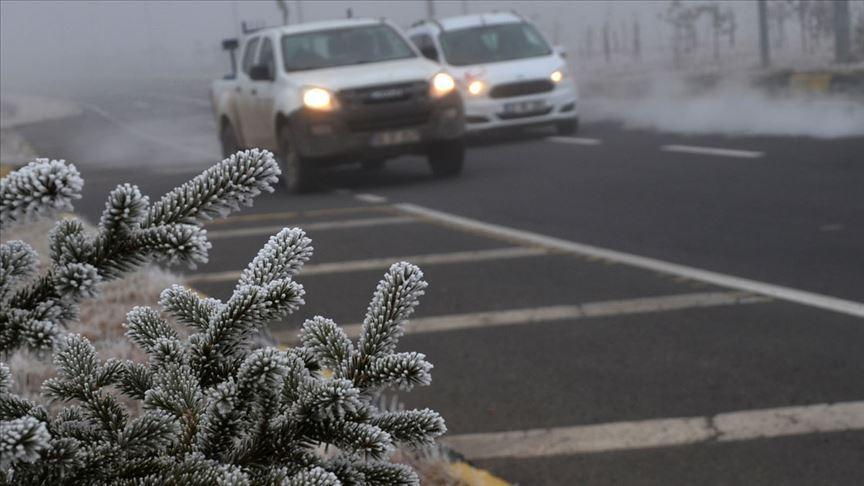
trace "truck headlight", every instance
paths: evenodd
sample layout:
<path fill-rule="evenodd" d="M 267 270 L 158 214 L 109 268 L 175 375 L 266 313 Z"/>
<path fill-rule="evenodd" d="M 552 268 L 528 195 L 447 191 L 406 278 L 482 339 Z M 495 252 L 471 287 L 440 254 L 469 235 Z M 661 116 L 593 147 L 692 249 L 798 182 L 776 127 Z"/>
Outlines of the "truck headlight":
<path fill-rule="evenodd" d="M 435 97 L 442 97 L 453 91 L 455 87 L 455 80 L 448 74 L 443 72 L 439 72 L 432 78 L 431 94 Z"/>
<path fill-rule="evenodd" d="M 554 71 L 550 74 L 550 78 L 554 83 L 558 83 L 563 80 L 565 76 L 563 71 L 559 69 Z"/>
<path fill-rule="evenodd" d="M 484 89 L 484 83 L 479 80 L 474 80 L 469 83 L 467 88 L 468 92 L 472 95 L 479 95 Z"/>
<path fill-rule="evenodd" d="M 336 103 L 335 98 L 328 90 L 317 87 L 311 87 L 309 88 L 305 88 L 302 95 L 302 99 L 304 106 L 311 109 L 325 111 L 330 111 L 336 108 Z"/>

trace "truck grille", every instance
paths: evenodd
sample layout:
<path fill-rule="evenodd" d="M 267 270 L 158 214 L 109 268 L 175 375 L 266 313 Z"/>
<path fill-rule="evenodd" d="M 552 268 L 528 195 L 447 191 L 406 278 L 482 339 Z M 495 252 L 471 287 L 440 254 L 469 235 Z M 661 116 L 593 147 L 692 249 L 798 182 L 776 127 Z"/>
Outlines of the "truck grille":
<path fill-rule="evenodd" d="M 542 79 L 534 80 L 516 82 L 497 85 L 491 88 L 489 95 L 492 98 L 504 98 L 520 96 L 532 94 L 548 92 L 554 90 L 554 83 L 550 80 Z"/>
<path fill-rule="evenodd" d="M 337 95 L 342 107 L 345 123 L 351 131 L 366 131 L 407 127 L 424 124 L 429 120 L 431 113 L 428 81 L 415 81 L 395 84 L 379 85 L 340 91 Z"/>
<path fill-rule="evenodd" d="M 367 105 L 375 105 L 395 103 L 411 100 L 421 100 L 428 99 L 428 82 L 424 81 L 416 81 L 404 83 L 372 86 L 354 89 L 343 90 L 338 93 L 338 97 L 343 106 L 349 108 Z"/>

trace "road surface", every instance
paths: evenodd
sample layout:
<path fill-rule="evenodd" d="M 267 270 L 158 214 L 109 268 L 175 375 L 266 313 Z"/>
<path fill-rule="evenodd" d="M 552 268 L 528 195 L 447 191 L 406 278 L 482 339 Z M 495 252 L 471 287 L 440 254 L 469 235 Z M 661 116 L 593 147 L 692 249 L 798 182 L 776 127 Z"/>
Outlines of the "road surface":
<path fill-rule="evenodd" d="M 390 262 L 405 258 L 420 263 L 431 285 L 400 349 L 424 352 L 435 366 L 432 386 L 398 396 L 408 406 L 428 406 L 441 412 L 449 424 L 448 442 L 471 461 L 512 482 L 527 485 L 602 484 L 862 484 L 864 474 L 864 137 L 829 140 L 776 137 L 675 136 L 606 123 L 586 123 L 577 137 L 556 137 L 541 133 L 480 140 L 471 145 L 464 176 L 446 181 L 432 178 L 422 158 L 393 160 L 380 175 L 349 168 L 327 173 L 320 193 L 297 197 L 281 191 L 257 199 L 255 207 L 208 227 L 213 245 L 210 263 L 188 273 L 190 284 L 213 297 L 227 298 L 239 272 L 278 227 L 307 227 L 317 252 L 299 280 L 307 290 L 307 305 L 286 321 L 270 326 L 274 334 L 289 343 L 302 320 L 320 313 L 349 326 L 361 321 L 374 286 Z M 135 182 L 153 199 L 220 158 L 204 85 L 188 81 L 105 90 L 76 98 L 85 109 L 81 116 L 27 126 L 22 130 L 41 155 L 78 163 L 87 181 L 79 210 L 96 221 L 108 190 L 118 182 Z"/>

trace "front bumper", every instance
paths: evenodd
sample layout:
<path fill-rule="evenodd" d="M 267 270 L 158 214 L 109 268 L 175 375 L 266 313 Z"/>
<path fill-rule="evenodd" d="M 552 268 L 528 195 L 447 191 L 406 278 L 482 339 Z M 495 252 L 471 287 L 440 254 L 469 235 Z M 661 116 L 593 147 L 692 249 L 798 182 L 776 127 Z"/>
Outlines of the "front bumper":
<path fill-rule="evenodd" d="M 466 132 L 478 132 L 500 128 L 543 124 L 564 121 L 570 121 L 578 117 L 578 94 L 574 83 L 565 81 L 549 92 L 502 98 L 490 98 L 483 93 L 479 96 L 465 95 Z M 527 113 L 511 114 L 505 112 L 505 105 L 524 102 L 540 102 L 544 105 L 543 109 Z"/>
<path fill-rule="evenodd" d="M 292 142 L 302 157 L 318 159 L 322 162 L 339 163 L 367 159 L 388 158 L 405 154 L 425 152 L 434 143 L 463 137 L 465 130 L 463 105 L 459 95 L 456 91 L 440 99 L 419 101 L 410 106 L 401 106 L 397 103 L 348 109 L 338 109 L 331 112 L 322 112 L 305 109 L 297 111 L 291 119 Z M 398 132 L 404 130 L 415 131 L 417 136 L 401 143 L 377 145 L 372 140 L 383 132 Z"/>

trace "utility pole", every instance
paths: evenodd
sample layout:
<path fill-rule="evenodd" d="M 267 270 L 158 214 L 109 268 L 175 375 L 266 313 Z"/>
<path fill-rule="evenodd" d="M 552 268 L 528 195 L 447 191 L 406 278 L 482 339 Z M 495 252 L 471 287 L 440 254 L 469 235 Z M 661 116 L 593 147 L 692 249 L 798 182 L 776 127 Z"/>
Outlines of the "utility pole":
<path fill-rule="evenodd" d="M 426 8 L 427 18 L 430 19 L 434 19 L 435 17 L 435 9 L 434 0 L 426 0 Z"/>
<path fill-rule="evenodd" d="M 758 12 L 761 63 L 762 67 L 769 67 L 770 65 L 769 38 L 768 31 L 767 6 L 767 0 L 757 0 Z"/>
<path fill-rule="evenodd" d="M 839 63 L 846 63 L 852 61 L 850 50 L 850 12 L 848 0 L 834 0 L 833 5 L 833 24 L 835 36 L 835 61 Z"/>

